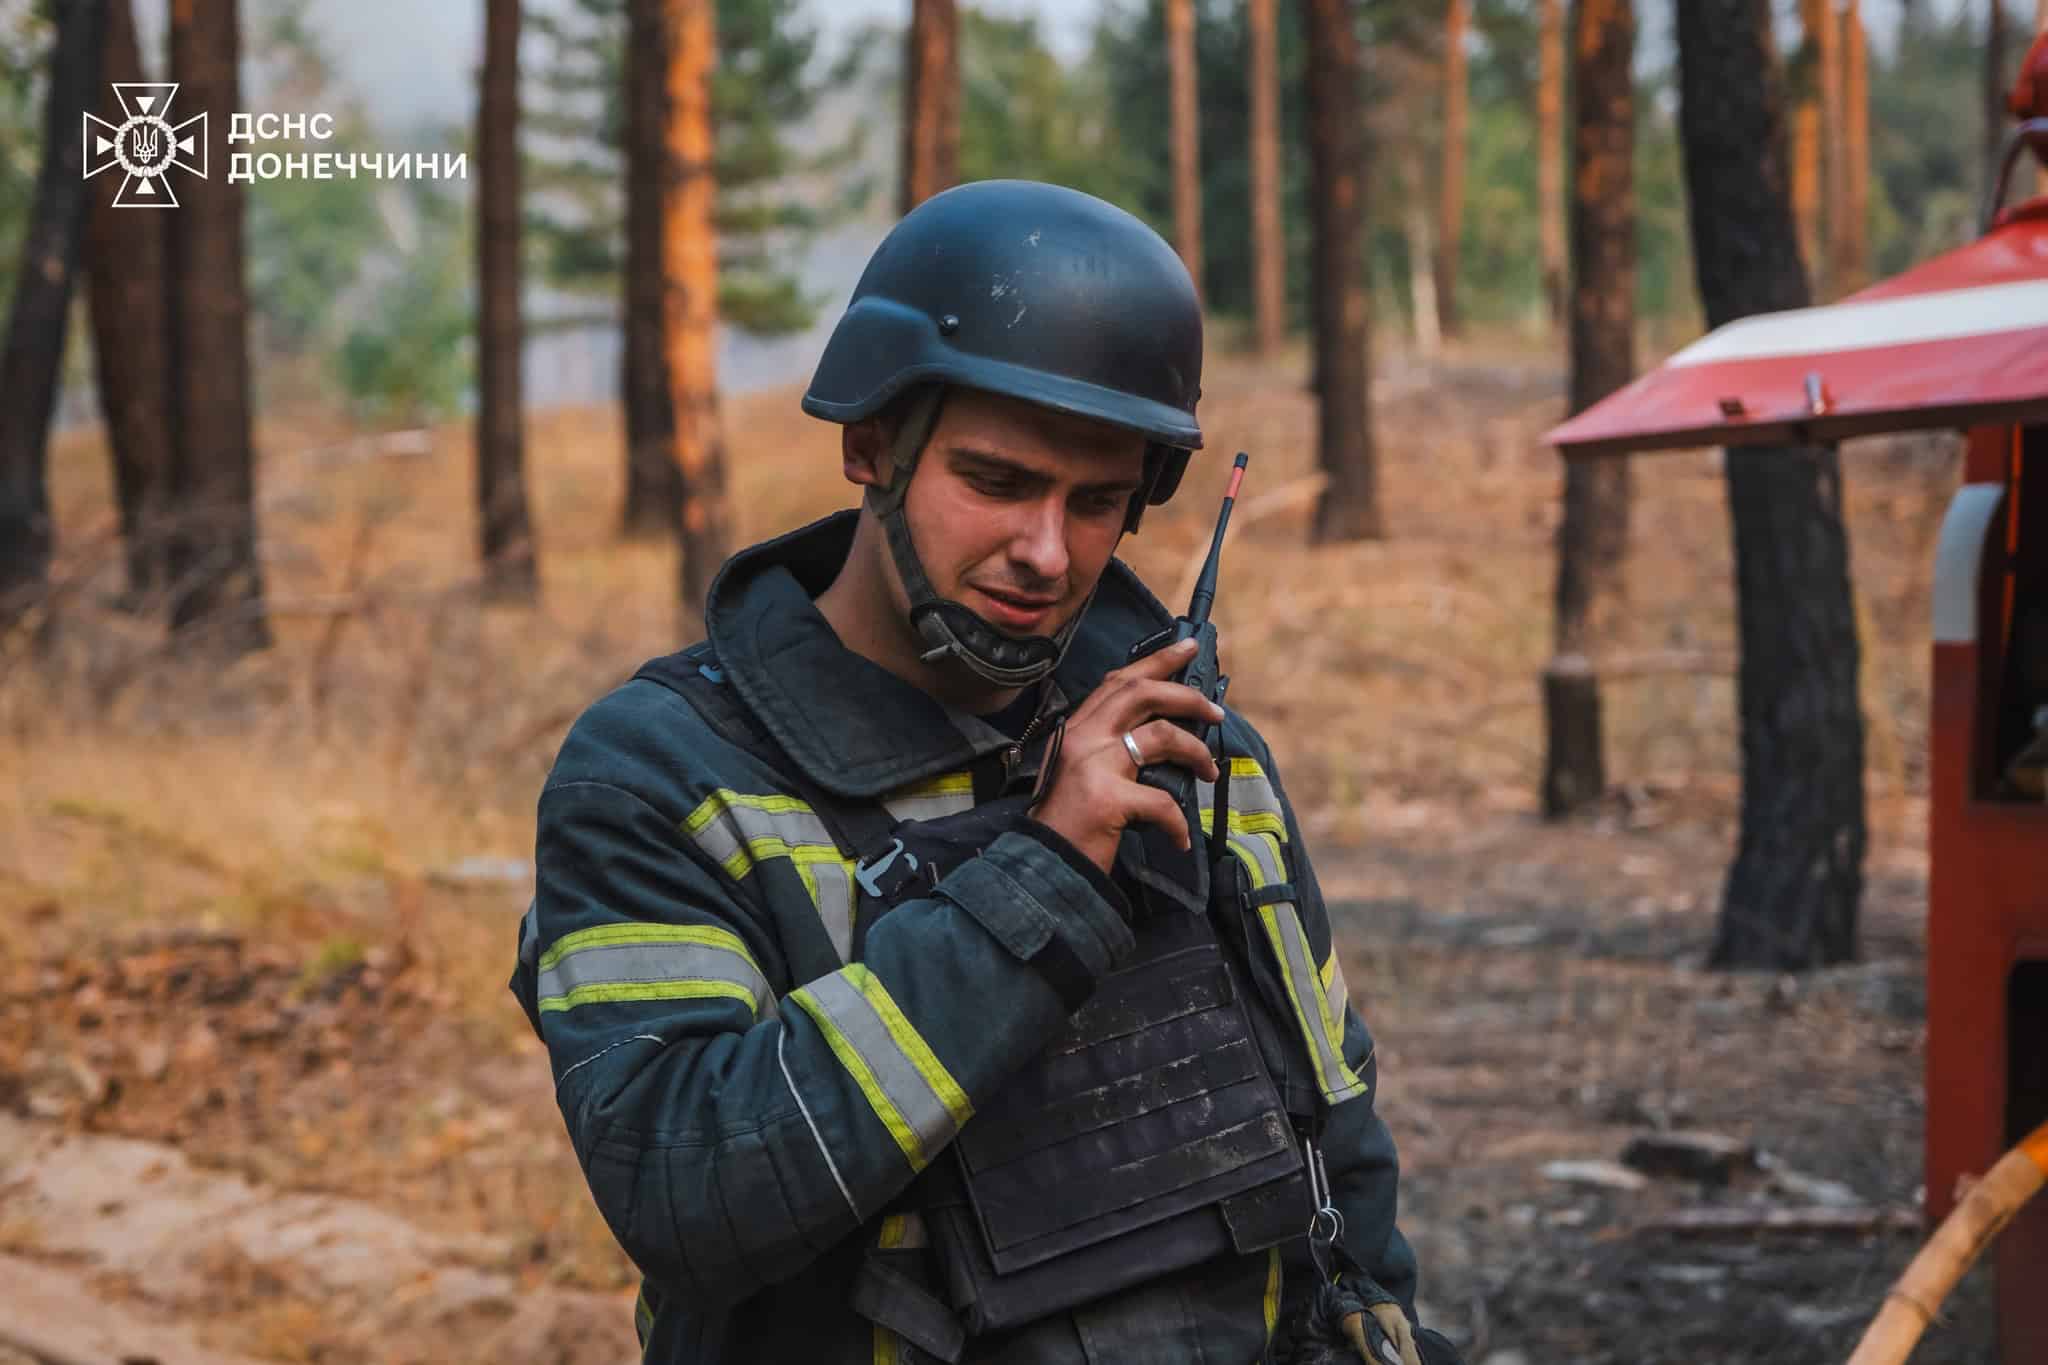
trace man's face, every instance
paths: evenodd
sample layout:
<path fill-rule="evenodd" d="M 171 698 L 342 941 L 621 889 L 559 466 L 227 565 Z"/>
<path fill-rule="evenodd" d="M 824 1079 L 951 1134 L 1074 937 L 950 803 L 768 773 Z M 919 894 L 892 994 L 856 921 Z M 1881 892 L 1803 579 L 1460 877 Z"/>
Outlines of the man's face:
<path fill-rule="evenodd" d="M 977 391 L 952 390 L 921 456 L 906 499 L 906 515 L 919 556 L 937 594 L 966 605 L 998 629 L 1013 636 L 1053 635 L 1079 611 L 1115 551 L 1131 497 L 1141 484 L 1146 440 L 1136 433 Z M 908 600 L 891 562 L 890 579 L 900 609 L 907 614 Z"/>

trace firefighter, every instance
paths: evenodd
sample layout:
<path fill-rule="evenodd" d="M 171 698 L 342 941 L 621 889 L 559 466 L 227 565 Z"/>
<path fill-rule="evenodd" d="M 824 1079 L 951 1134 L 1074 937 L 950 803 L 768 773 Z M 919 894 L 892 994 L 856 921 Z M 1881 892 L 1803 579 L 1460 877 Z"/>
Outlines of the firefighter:
<path fill-rule="evenodd" d="M 1324 908 L 1271 752 L 1245 720 L 1172 680 L 1180 650 L 1127 656 L 1171 617 L 1112 552 L 1149 506 L 1168 499 L 1197 447 L 1202 321 L 1192 280 L 1168 245 L 1135 218 L 1080 192 L 1028 182 L 979 182 L 935 196 L 902 220 L 875 252 L 822 356 L 802 407 L 842 427 L 843 471 L 862 505 L 734 555 L 709 590 L 706 641 L 649 663 L 573 725 L 538 801 L 537 896 L 524 921 L 513 987 L 549 1054 L 560 1108 L 598 1208 L 645 1278 L 635 1314 L 646 1362 L 1052 1362 L 1455 1361 L 1448 1341 L 1414 1326 L 1415 1258 L 1396 1224 L 1397 1154 L 1375 1107 L 1374 1045 L 1348 997 Z M 1146 764 L 1180 764 L 1197 778 L 1196 817 L 1135 775 Z M 1189 729 L 1221 722 L 1221 761 Z"/>

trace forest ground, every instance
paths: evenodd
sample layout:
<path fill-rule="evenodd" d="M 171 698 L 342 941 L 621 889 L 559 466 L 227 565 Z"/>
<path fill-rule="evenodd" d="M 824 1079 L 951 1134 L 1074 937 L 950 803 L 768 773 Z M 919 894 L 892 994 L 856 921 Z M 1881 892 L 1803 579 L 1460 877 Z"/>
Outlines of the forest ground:
<path fill-rule="evenodd" d="M 533 796 L 575 712 L 677 638 L 670 548 L 617 541 L 617 413 L 597 408 L 537 415 L 528 450 L 545 594 L 538 608 L 480 607 L 474 595 L 467 426 L 367 439 L 331 415 L 269 421 L 260 432 L 263 554 L 278 646 L 222 669 L 172 657 L 152 629 L 112 608 L 119 581 L 104 453 L 91 431 L 61 441 L 53 468 L 64 613 L 48 660 L 0 659 L 0 1092 L 0 1275 L 26 1287 L 47 1351 L 153 1352 L 161 1360 L 616 1362 L 630 1352 L 630 1271 L 589 1202 L 551 1101 L 544 1060 L 504 987 L 530 874 Z M 1704 970 L 1737 802 L 1728 526 L 1713 452 L 1639 459 L 1629 602 L 1616 646 L 1672 666 L 1607 689 L 1611 799 L 1589 816 L 1555 827 L 1535 818 L 1560 466 L 1539 437 L 1563 412 L 1557 361 L 1523 342 L 1471 342 L 1438 361 L 1383 355 L 1375 395 L 1389 541 L 1309 549 L 1301 481 L 1314 467 L 1306 356 L 1216 362 L 1203 401 L 1211 448 L 1128 555 L 1169 602 L 1184 594 L 1232 450 L 1254 453 L 1216 611 L 1234 702 L 1271 737 L 1332 905 L 1349 982 L 1381 1045 L 1383 1108 L 1404 1153 L 1403 1223 L 1423 1255 L 1425 1313 L 1493 1365 L 1840 1362 L 1913 1248 L 1922 1114 L 1928 576 L 1935 533 L 1959 466 L 1951 441 L 1857 442 L 1845 451 L 1868 738 L 1871 843 L 1860 962 L 1795 980 Z M 832 434 L 779 389 L 725 404 L 737 535 L 750 541 L 846 503 Z M 1632 1135 L 1704 1129 L 1751 1142 L 1776 1164 L 1717 1188 L 1664 1179 L 1627 1191 L 1546 1175 L 1550 1162 L 1615 1158 Z M 1819 1203 L 1893 1214 L 1877 1231 L 1710 1237 L 1656 1226 L 1682 1209 Z M 1988 1360 L 1987 1287 L 1973 1277 L 1915 1361 Z"/>

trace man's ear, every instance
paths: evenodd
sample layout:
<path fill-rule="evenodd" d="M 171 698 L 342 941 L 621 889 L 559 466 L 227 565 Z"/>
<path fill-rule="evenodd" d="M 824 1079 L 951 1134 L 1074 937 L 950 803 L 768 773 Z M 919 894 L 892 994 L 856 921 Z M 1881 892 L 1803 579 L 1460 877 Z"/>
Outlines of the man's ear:
<path fill-rule="evenodd" d="M 874 417 L 846 424 L 842 429 L 842 453 L 843 473 L 848 482 L 858 486 L 886 488 L 892 475 L 892 462 L 889 455 L 889 437 L 883 423 Z"/>

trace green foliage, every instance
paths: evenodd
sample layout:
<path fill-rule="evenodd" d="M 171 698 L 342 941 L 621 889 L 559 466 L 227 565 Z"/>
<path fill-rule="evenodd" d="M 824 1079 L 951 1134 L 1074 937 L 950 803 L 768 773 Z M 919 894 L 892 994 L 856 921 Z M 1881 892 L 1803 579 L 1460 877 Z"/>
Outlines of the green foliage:
<path fill-rule="evenodd" d="M 449 195 L 429 183 L 413 181 L 388 184 L 378 191 L 394 216 L 408 223 L 408 248 L 380 256 L 367 272 L 375 301 L 347 329 L 334 353 L 335 374 L 362 417 L 381 424 L 415 425 L 456 412 L 471 384 L 474 369 L 475 317 L 470 200 Z"/>
<path fill-rule="evenodd" d="M 31 212 L 42 138 L 44 73 L 54 29 L 42 7 L 23 0 L 0 0 L 0 320 L 6 317 L 15 284 L 16 266 Z"/>
<path fill-rule="evenodd" d="M 1879 275 L 1893 273 L 1918 260 L 1968 241 L 1976 233 L 1976 217 L 1985 179 L 1982 153 L 1984 39 L 1982 6 L 1970 5 L 1931 16 L 1924 5 L 1908 8 L 1895 53 L 1889 62 L 1874 64 L 1871 81 L 1873 265 Z M 2009 18 L 2009 35 L 2021 32 Z M 2013 35 L 2008 41 L 2018 48 L 2022 40 Z"/>
<path fill-rule="evenodd" d="M 809 327 L 818 307 L 781 263 L 800 256 L 809 236 L 860 197 L 831 173 L 856 154 L 858 131 L 836 145 L 806 154 L 793 145 L 793 131 L 813 116 L 822 90 L 850 73 L 816 71 L 818 29 L 804 18 L 803 0 L 718 0 L 718 62 L 712 82 L 717 194 L 715 217 L 720 236 L 720 307 L 722 320 L 756 335 L 787 334 Z M 576 0 L 561 13 L 528 15 L 545 44 L 529 88 L 528 180 L 537 204 L 530 224 L 546 281 L 565 292 L 616 296 L 623 262 L 625 0 Z"/>
<path fill-rule="evenodd" d="M 1107 73 L 1099 61 L 1070 70 L 1046 47 L 1036 18 L 997 16 L 966 7 L 961 12 L 961 179 L 1022 178 L 1056 182 L 1132 208 L 1130 190 L 1134 169 L 1112 122 Z"/>
<path fill-rule="evenodd" d="M 1252 272 L 1246 16 L 1242 0 L 1198 0 L 1196 32 L 1198 126 L 1203 224 L 1203 289 L 1210 310 L 1243 316 L 1251 310 Z M 1099 74 L 1111 104 L 1107 126 L 1118 130 L 1125 188 L 1111 197 L 1170 236 L 1172 228 L 1170 117 L 1162 0 L 1121 0 L 1109 8 L 1097 27 L 1090 61 Z M 1306 52 L 1293 6 L 1280 6 L 1277 57 L 1281 90 L 1281 166 L 1282 228 L 1287 248 L 1286 290 L 1290 312 L 1305 317 L 1310 233 L 1305 105 Z"/>

